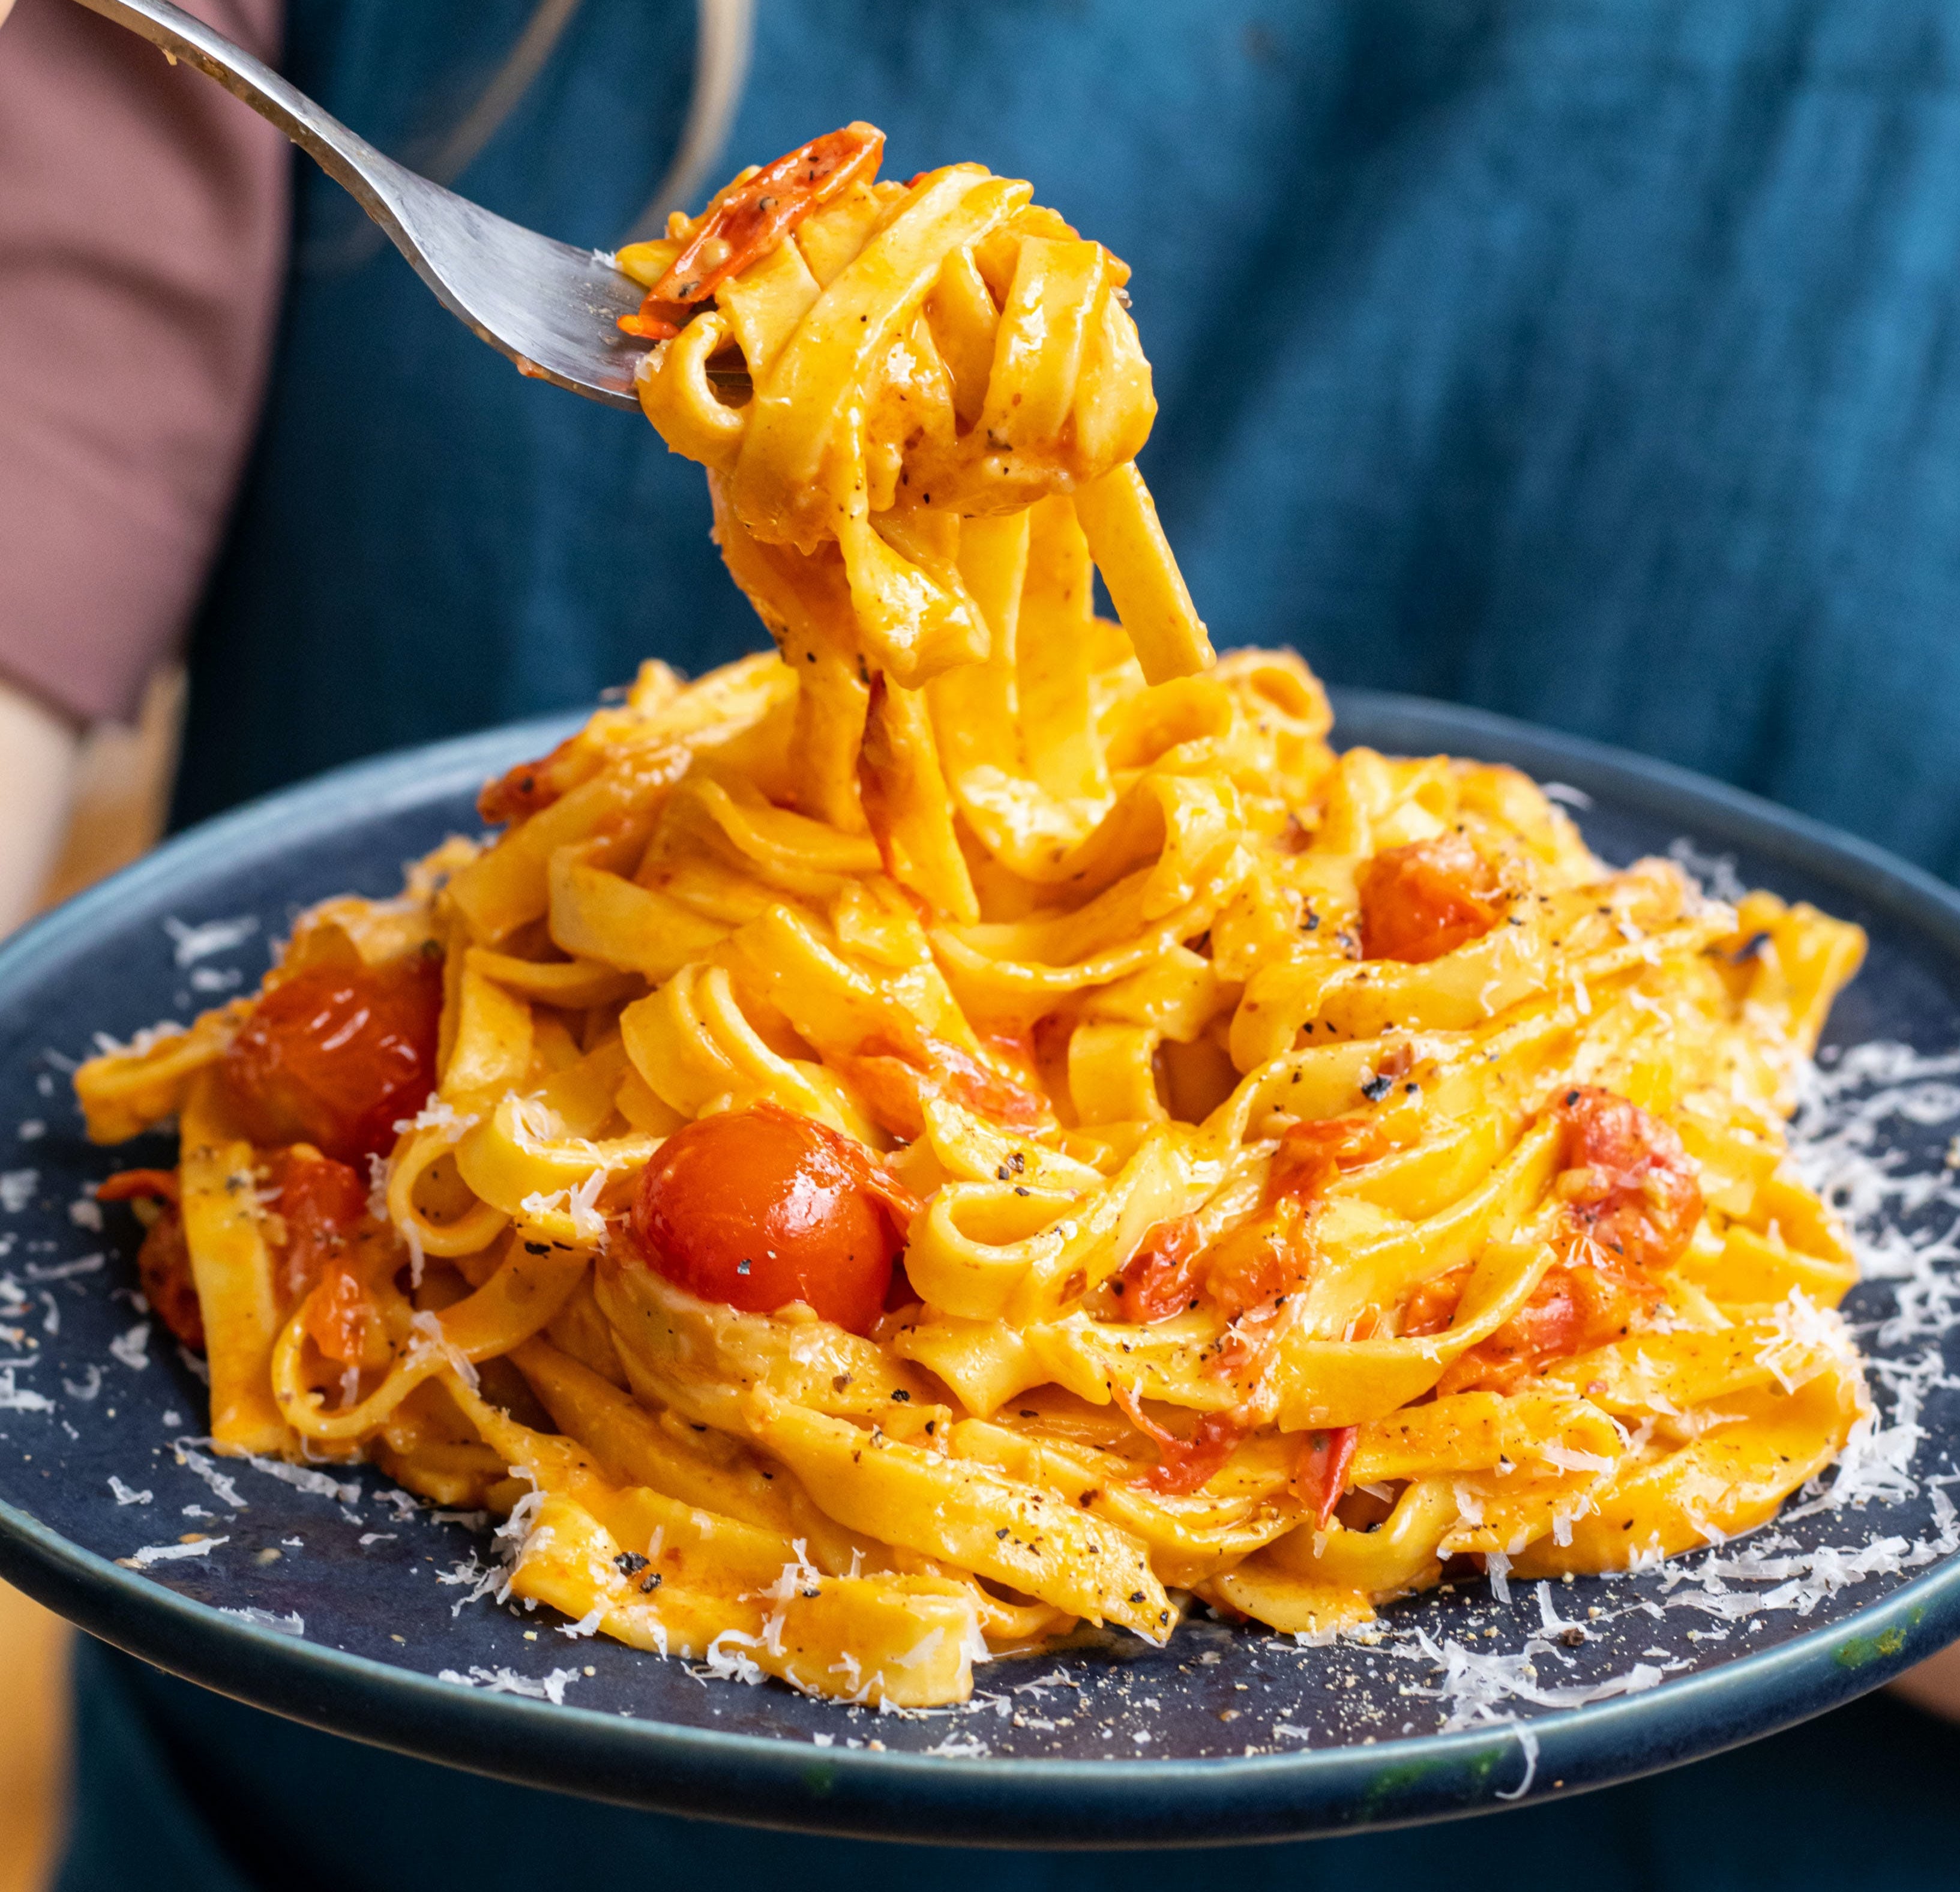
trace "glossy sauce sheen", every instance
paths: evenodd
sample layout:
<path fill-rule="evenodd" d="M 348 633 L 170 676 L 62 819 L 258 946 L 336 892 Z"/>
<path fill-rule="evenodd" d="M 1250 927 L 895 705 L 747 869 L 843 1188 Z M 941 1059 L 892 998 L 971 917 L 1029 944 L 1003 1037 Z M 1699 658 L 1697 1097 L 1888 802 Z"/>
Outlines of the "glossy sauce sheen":
<path fill-rule="evenodd" d="M 419 957 L 380 967 L 313 967 L 276 985 L 262 997 L 227 1054 L 225 1071 L 234 1091 L 253 1121 L 253 1141 L 262 1145 L 308 1142 L 336 1161 L 355 1164 L 393 1148 L 396 1120 L 415 1115 L 433 1088 L 441 997 L 441 966 L 434 960 Z"/>
<path fill-rule="evenodd" d="M 1363 957 L 1426 964 L 1484 934 L 1495 922 L 1500 910 L 1490 897 L 1495 890 L 1488 868 L 1468 842 L 1457 834 L 1444 834 L 1433 839 L 1384 850 L 1365 863 L 1357 875 Z"/>
<path fill-rule="evenodd" d="M 915 1202 L 883 1172 L 863 1146 L 812 1120 L 772 1105 L 698 1120 L 667 1139 L 643 1174 L 631 1222 L 638 1251 L 660 1275 L 701 1298 L 764 1314 L 801 1300 L 825 1318 L 862 1334 L 880 1319 Z"/>

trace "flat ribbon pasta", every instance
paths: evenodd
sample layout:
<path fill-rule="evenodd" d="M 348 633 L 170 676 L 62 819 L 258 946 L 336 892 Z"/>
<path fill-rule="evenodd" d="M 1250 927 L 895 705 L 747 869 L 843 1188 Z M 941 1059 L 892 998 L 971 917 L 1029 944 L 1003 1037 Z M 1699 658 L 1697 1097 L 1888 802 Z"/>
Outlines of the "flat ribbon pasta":
<path fill-rule="evenodd" d="M 1844 1234 L 1785 1151 L 1794 1072 L 1863 951 L 1858 929 L 1762 892 L 1726 906 L 1662 861 L 1608 868 L 1532 782 L 1507 768 L 1332 749 L 1321 686 L 1291 651 L 1212 653 L 1134 462 L 1155 411 L 1119 260 L 976 164 L 878 182 L 880 134 L 855 125 L 734 183 L 619 262 L 647 287 L 640 397 L 667 444 L 706 467 L 720 548 L 776 646 L 689 683 L 657 663 L 564 744 L 485 788 L 494 840 L 453 842 L 414 869 L 399 900 L 331 902 L 303 918 L 260 993 L 91 1061 L 76 1076 L 92 1134 L 110 1142 L 177 1116 L 179 1169 L 123 1178 L 114 1193 L 153 1199 L 144 1279 L 199 1314 L 218 1450 L 375 1460 L 416 1492 L 511 1514 L 511 1590 L 637 1647 L 851 1701 L 919 1706 L 965 1698 L 975 1663 L 1096 1622 L 1163 1642 L 1194 1607 L 1301 1632 L 1338 1627 L 1489 1558 L 1531 1575 L 1612 1569 L 1755 1525 L 1841 1450 L 1866 1397 L 1837 1304 L 1856 1274 Z M 743 1223 L 727 1300 L 702 1292 L 648 1231 L 668 1164 L 704 1125 L 752 1138 L 790 1126 L 871 1202 L 899 1258 L 853 1326 L 818 1311 L 829 1250 L 807 1293 L 744 1299 L 787 1224 Z M 408 1068 L 412 1100 L 357 1134 L 327 1104 Z M 749 1198 L 733 1170 L 696 1206 L 719 1227 Z"/>

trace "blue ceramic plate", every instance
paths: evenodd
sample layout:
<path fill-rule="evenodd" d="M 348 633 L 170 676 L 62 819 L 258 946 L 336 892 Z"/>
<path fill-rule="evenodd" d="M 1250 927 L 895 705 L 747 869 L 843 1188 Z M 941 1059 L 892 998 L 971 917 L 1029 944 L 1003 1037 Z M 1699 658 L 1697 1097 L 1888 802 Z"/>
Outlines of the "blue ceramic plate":
<path fill-rule="evenodd" d="M 981 1671 L 976 1701 L 958 1710 L 886 1716 L 717 1680 L 471 1594 L 488 1548 L 480 1523 L 422 1508 L 371 1472 L 310 1472 L 210 1457 L 199 1378 L 135 1297 L 134 1220 L 89 1200 L 91 1184 L 114 1167 L 172 1159 L 163 1139 L 110 1153 L 84 1142 L 65 1075 L 95 1038 L 190 1013 L 253 983 L 297 909 L 332 893 L 396 891 L 402 863 L 474 820 L 481 781 L 564 734 L 566 721 L 535 722 L 348 769 L 205 826 L 59 911 L 0 951 L 0 1573 L 95 1635 L 194 1680 L 324 1729 L 513 1779 L 659 1808 L 844 1833 L 984 1843 L 1130 1844 L 1280 1836 L 1433 1817 L 1605 1784 L 1756 1737 L 1846 1700 L 1960 1633 L 1960 1533 L 1945 1493 L 1960 1403 L 1936 1383 L 1957 1282 L 1937 1242 L 1960 1203 L 1943 1167 L 1960 1111 L 1942 1056 L 1960 1046 L 1960 897 L 1872 849 L 1682 772 L 1494 718 L 1405 699 L 1353 696 L 1340 704 L 1341 737 L 1407 753 L 1445 750 L 1510 761 L 1556 787 L 1608 859 L 1670 849 L 1720 887 L 1731 874 L 1858 919 L 1873 935 L 1871 960 L 1833 1018 L 1814 1152 L 1863 1151 L 1854 1210 L 1883 1271 L 1851 1304 L 1877 1370 L 1882 1427 L 1859 1454 L 1855 1502 L 1826 1492 L 1774 1530 L 1640 1577 L 1432 1594 L 1391 1609 L 1370 1639 L 1320 1646 L 1195 1621 L 1162 1653 L 1119 1636 Z"/>

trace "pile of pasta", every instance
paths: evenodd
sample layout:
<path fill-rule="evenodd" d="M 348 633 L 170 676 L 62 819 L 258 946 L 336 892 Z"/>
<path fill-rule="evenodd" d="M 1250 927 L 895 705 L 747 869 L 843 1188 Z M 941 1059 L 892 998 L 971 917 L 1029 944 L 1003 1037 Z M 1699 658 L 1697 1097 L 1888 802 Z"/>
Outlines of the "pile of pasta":
<path fill-rule="evenodd" d="M 413 870 L 399 900 L 333 900 L 304 916 L 259 992 L 84 1065 L 76 1081 L 94 1135 L 113 1142 L 175 1117 L 180 1164 L 112 1181 L 145 1215 L 145 1287 L 164 1319 L 207 1354 L 218 1449 L 375 1463 L 430 1499 L 508 1514 L 508 1591 L 630 1644 L 821 1694 L 902 1707 L 964 1699 L 975 1662 L 1105 1625 L 1161 1643 L 1194 1608 L 1297 1632 L 1337 1629 L 1451 1574 L 1617 1570 L 1755 1527 L 1841 1451 L 1866 1395 L 1835 1305 L 1856 1276 L 1843 1231 L 1793 1171 L 1783 1138 L 1797 1069 L 1863 950 L 1857 928 L 1763 893 L 1724 905 L 1661 860 L 1609 869 L 1531 781 L 1507 767 L 1331 749 L 1324 693 L 1290 652 L 1212 653 L 1133 462 L 1154 410 L 1117 259 L 975 165 L 877 182 L 877 134 L 854 126 L 737 180 L 704 213 L 619 260 L 648 286 L 642 400 L 667 442 L 707 466 L 721 550 L 777 647 L 689 683 L 658 663 L 554 752 L 485 788 L 495 839 L 451 840 Z"/>

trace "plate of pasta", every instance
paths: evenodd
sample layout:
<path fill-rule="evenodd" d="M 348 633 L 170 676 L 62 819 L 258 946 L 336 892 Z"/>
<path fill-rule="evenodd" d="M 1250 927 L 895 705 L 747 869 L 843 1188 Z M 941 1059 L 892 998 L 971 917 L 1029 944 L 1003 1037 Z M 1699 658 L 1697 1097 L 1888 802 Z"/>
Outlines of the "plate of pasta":
<path fill-rule="evenodd" d="M 596 712 L 358 766 L 209 824 L 62 910 L 0 952 L 0 1078 L 19 1152 L 0 1177 L 0 1569 L 91 1629 L 194 1679 L 339 1731 L 546 1785 L 695 1812 L 886 1835 L 1106 1843 L 1299 1833 L 1573 1791 L 1768 1731 L 1872 1685 L 1960 1629 L 1946 1368 L 1960 1011 L 1960 906 L 1923 875 L 1735 792 L 1588 744 L 1410 699 L 1328 696 L 1287 648 L 1214 653 L 1135 463 L 1155 409 L 1121 260 L 977 164 L 880 180 L 880 135 L 855 125 L 737 178 L 702 215 L 618 259 L 643 287 L 641 404 L 668 445 L 705 467 L 722 555 L 773 648 L 691 682 L 657 662 Z"/>

